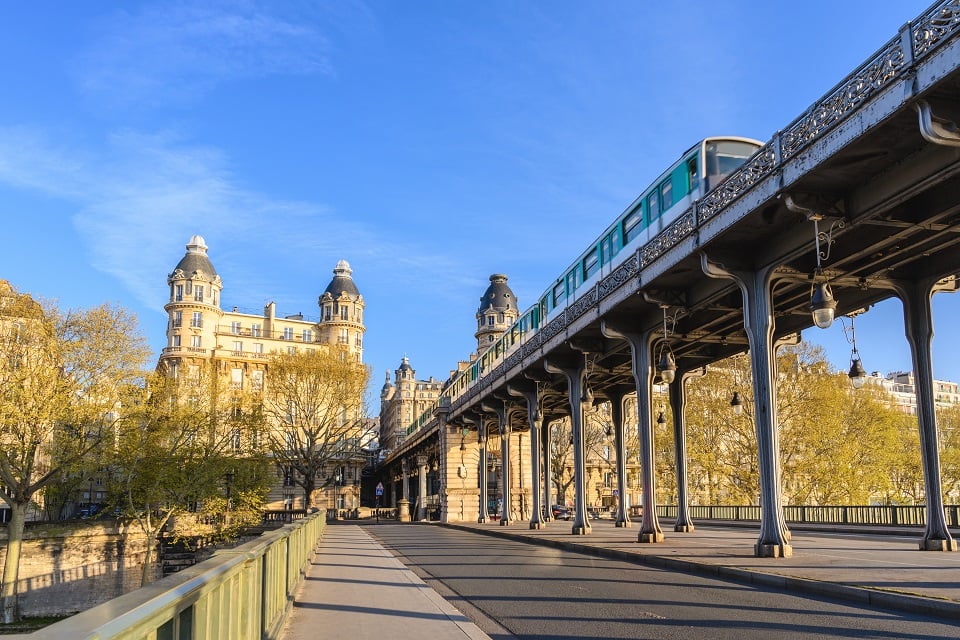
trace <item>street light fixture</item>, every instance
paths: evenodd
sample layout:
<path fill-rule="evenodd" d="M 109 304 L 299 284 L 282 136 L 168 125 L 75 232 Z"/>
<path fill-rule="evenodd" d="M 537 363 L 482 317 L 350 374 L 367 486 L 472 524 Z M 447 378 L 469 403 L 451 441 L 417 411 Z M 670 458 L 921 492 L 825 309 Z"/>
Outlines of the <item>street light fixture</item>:
<path fill-rule="evenodd" d="M 862 364 L 859 352 L 856 344 L 855 327 L 855 317 L 865 310 L 861 309 L 846 315 L 850 318 L 850 325 L 849 332 L 844 324 L 844 333 L 848 340 L 852 344 L 851 357 L 851 363 L 848 376 L 854 389 L 859 389 L 863 387 L 867 378 L 867 374 Z"/>
<path fill-rule="evenodd" d="M 669 385 L 674 381 L 676 372 L 676 365 L 675 358 L 669 344 L 667 324 L 667 308 L 662 306 L 663 316 L 663 341 L 660 348 L 660 353 L 656 367 L 656 370 L 663 383 Z"/>
<path fill-rule="evenodd" d="M 738 416 L 743 414 L 743 402 L 741 397 L 738 391 L 734 391 L 730 404 L 733 410 L 734 415 Z"/>

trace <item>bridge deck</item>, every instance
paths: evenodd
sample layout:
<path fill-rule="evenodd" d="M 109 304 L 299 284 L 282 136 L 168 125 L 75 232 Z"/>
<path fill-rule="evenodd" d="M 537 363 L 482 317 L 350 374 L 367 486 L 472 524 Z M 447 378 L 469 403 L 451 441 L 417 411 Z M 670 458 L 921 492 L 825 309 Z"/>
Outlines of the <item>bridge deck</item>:
<path fill-rule="evenodd" d="M 625 558 L 667 568 L 676 568 L 789 590 L 871 604 L 881 608 L 911 611 L 960 621 L 960 558 L 953 554 L 917 551 L 918 532 L 905 530 L 899 535 L 793 531 L 794 558 L 755 558 L 751 550 L 757 534 L 755 528 L 698 525 L 692 533 L 666 533 L 666 540 L 659 544 L 637 544 L 637 528 L 616 528 L 610 520 L 594 521 L 590 536 L 573 536 L 569 522 L 553 522 L 545 530 L 530 530 L 523 524 L 503 528 L 496 523 L 445 525 L 490 535 L 514 537 L 534 543 L 567 547 L 573 550 Z M 364 527 L 431 525 L 367 524 L 328 527 L 282 636 L 283 640 L 346 637 L 356 640 L 385 637 L 486 638 L 484 634 L 365 533 Z"/>

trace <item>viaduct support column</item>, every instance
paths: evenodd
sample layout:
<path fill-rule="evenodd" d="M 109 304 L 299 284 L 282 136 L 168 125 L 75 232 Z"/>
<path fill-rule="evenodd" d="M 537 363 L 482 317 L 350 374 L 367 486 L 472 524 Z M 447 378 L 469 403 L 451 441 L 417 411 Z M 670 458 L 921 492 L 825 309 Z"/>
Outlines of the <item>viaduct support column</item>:
<path fill-rule="evenodd" d="M 775 378 L 776 364 L 773 340 L 774 324 L 771 288 L 775 266 L 769 265 L 757 271 L 731 271 L 711 261 L 701 252 L 702 269 L 708 277 L 733 279 L 742 291 L 745 329 L 748 337 L 753 380 L 759 471 L 761 515 L 760 535 L 755 545 L 755 556 L 760 557 L 792 557 L 792 547 L 789 543 L 790 535 L 783 516 Z"/>
<path fill-rule="evenodd" d="M 610 401 L 611 405 L 611 417 L 613 424 L 617 471 L 617 489 L 618 493 L 617 510 L 615 517 L 615 526 L 619 528 L 628 528 L 633 526 L 627 510 L 627 498 L 628 494 L 626 458 L 623 417 L 624 413 L 624 403 L 632 390 L 626 389 L 611 393 Z"/>
<path fill-rule="evenodd" d="M 543 500 L 545 508 L 543 518 L 546 523 L 553 521 L 552 506 L 555 502 L 553 491 L 553 487 L 552 476 L 553 476 L 551 451 L 552 433 L 552 418 L 548 416 L 543 418 L 540 448 L 540 457 L 543 462 Z"/>
<path fill-rule="evenodd" d="M 638 542 L 647 543 L 661 543 L 664 539 L 656 513 L 655 463 L 652 414 L 651 407 L 652 385 L 654 375 L 651 354 L 651 349 L 655 330 L 649 330 L 639 333 L 621 331 L 605 323 L 601 325 L 603 333 L 608 337 L 624 339 L 630 344 L 632 359 L 632 368 L 636 386 L 637 400 L 638 426 L 640 438 L 640 457 L 643 504 L 641 526 L 638 535 Z"/>
<path fill-rule="evenodd" d="M 686 380 L 704 375 L 706 368 L 699 368 L 695 370 L 681 373 L 669 387 L 670 401 L 673 412 L 674 424 L 675 457 L 678 506 L 677 518 L 674 529 L 677 532 L 693 532 L 695 528 L 690 518 L 689 511 L 688 482 L 685 425 Z"/>
<path fill-rule="evenodd" d="M 492 400 L 488 403 L 483 403 L 480 408 L 495 415 L 497 419 L 499 428 L 501 448 L 501 482 L 502 504 L 500 522 L 500 526 L 508 526 L 512 524 L 511 460 L 510 450 L 511 430 L 509 419 L 509 409 L 504 402 L 497 400 Z"/>
<path fill-rule="evenodd" d="M 488 462 L 486 444 L 487 446 L 487 431 L 485 421 L 482 415 L 475 420 L 478 427 L 478 435 L 479 457 L 478 466 L 479 488 L 479 510 L 478 523 L 485 523 L 489 522 L 488 506 Z"/>
<path fill-rule="evenodd" d="M 916 388 L 918 421 L 926 501 L 926 525 L 924 534 L 919 544 L 920 550 L 946 551 L 957 551 L 957 543 L 948 530 L 944 510 L 938 436 L 936 421 L 932 360 L 933 321 L 932 316 L 932 295 L 938 289 L 936 280 L 927 280 L 914 283 L 893 283 L 903 304 L 906 336 L 910 347 Z"/>
<path fill-rule="evenodd" d="M 545 527 L 542 505 L 540 458 L 540 430 L 542 423 L 542 415 L 540 409 L 540 390 L 538 386 L 526 389 L 508 386 L 508 392 L 512 395 L 525 398 L 527 408 L 527 417 L 530 428 L 531 469 L 532 485 L 532 514 L 529 525 L 529 529 L 541 529 Z"/>
<path fill-rule="evenodd" d="M 587 517 L 585 489 L 585 459 L 583 425 L 584 421 L 583 410 L 586 388 L 586 354 L 563 363 L 546 361 L 544 365 L 548 372 L 563 374 L 568 383 L 568 394 L 571 411 L 571 428 L 573 440 L 574 459 L 575 515 L 572 530 L 573 535 L 588 535 L 592 528 Z"/>

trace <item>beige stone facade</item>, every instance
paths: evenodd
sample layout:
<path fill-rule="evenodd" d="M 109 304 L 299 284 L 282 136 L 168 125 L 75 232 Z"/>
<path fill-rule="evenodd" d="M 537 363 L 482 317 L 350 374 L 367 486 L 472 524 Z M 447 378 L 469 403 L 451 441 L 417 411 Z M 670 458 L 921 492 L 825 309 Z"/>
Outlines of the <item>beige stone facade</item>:
<path fill-rule="evenodd" d="M 352 279 L 350 266 L 344 259 L 337 263 L 330 283 L 318 299 L 318 316 L 310 319 L 299 313 L 292 315 L 279 314 L 273 301 L 266 304 L 262 314 L 243 313 L 235 306 L 230 310 L 222 309 L 222 296 L 225 285 L 209 258 L 204 238 L 195 234 L 186 245 L 187 252 L 167 278 L 170 298 L 164 308 L 167 314 L 167 345 L 162 351 L 159 362 L 174 376 L 195 374 L 203 365 L 212 365 L 217 374 L 226 379 L 231 390 L 258 392 L 267 382 L 269 357 L 278 353 L 308 353 L 334 344 L 345 348 L 346 356 L 362 363 L 365 327 L 363 320 L 365 301 Z M 314 493 L 313 505 L 319 507 L 351 509 L 359 506 L 360 477 L 364 459 L 351 460 L 329 470 L 329 477 L 339 477 L 339 482 Z M 267 509 L 302 508 L 303 500 L 291 478 L 279 472 L 277 485 L 269 495 Z M 239 433 L 234 446 L 240 454 L 245 448 L 259 446 L 252 436 Z M 320 478 L 318 484 L 323 485 L 325 478 Z"/>

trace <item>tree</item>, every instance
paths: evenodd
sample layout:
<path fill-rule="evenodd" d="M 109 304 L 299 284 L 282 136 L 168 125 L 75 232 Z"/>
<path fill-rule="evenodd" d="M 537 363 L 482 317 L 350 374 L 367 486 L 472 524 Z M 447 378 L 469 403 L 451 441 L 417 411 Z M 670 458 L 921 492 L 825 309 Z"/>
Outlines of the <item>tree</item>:
<path fill-rule="evenodd" d="M 324 488 L 337 481 L 333 473 L 322 479 L 328 465 L 360 464 L 364 459 L 361 448 L 367 426 L 363 397 L 369 378 L 369 371 L 364 365 L 351 359 L 345 348 L 322 347 L 313 352 L 274 355 L 268 365 L 268 379 L 264 384 L 263 401 L 266 439 L 273 458 L 280 470 L 303 489 L 305 507 L 311 507 L 319 478 Z"/>
<path fill-rule="evenodd" d="M 941 467 L 943 486 L 943 491 L 949 501 L 957 502 L 960 497 L 960 406 L 955 405 L 938 412 L 938 421 L 941 457 Z"/>
<path fill-rule="evenodd" d="M 7 553 L 2 580 L 2 605 L 5 624 L 19 619 L 16 590 L 26 515 L 35 498 L 64 471 L 78 466 L 115 426 L 121 390 L 140 376 L 148 354 L 134 315 L 123 309 L 106 304 L 89 310 L 61 312 L 53 303 L 39 304 L 28 295 L 19 293 L 6 282 L 0 282 L 0 486 L 0 497 L 11 507 Z"/>
<path fill-rule="evenodd" d="M 256 458 L 240 458 L 235 436 L 237 423 L 244 413 L 237 410 L 236 397 L 226 388 L 211 364 L 205 368 L 197 368 L 196 374 L 172 378 L 163 367 L 147 379 L 119 427 L 109 466 L 114 494 L 121 497 L 124 515 L 134 521 L 147 538 L 147 550 L 141 584 L 147 584 L 152 576 L 152 553 L 160 534 L 174 516 L 197 510 L 208 516 L 222 515 L 227 505 L 216 502 L 231 488 L 238 492 L 257 486 Z M 263 486 L 264 475 L 261 471 L 258 485 Z M 260 492 L 262 502 L 266 489 Z"/>

